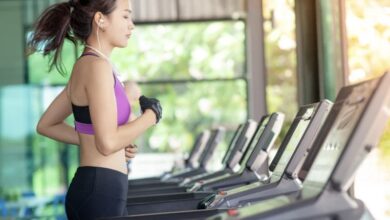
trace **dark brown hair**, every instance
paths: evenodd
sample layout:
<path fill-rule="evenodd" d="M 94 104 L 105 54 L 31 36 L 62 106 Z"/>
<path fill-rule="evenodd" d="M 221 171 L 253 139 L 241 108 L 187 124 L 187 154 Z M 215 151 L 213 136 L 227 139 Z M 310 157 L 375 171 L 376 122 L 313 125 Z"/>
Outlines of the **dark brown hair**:
<path fill-rule="evenodd" d="M 97 12 L 107 15 L 116 9 L 116 0 L 71 0 L 68 2 L 55 4 L 47 8 L 38 19 L 34 27 L 34 31 L 32 37 L 28 42 L 29 54 L 39 51 L 43 52 L 44 56 L 54 53 L 51 58 L 50 65 L 50 70 L 55 66 L 60 73 L 64 76 L 63 66 L 61 60 L 61 52 L 65 39 L 70 40 L 76 47 L 78 42 L 85 43 L 92 31 L 92 24 L 94 16 Z"/>

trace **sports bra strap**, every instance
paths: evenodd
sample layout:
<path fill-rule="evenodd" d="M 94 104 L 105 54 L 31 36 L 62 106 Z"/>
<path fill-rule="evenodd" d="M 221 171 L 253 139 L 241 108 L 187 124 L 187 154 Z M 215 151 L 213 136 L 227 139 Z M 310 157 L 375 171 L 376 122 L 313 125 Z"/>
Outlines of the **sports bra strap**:
<path fill-rule="evenodd" d="M 70 86 L 71 88 L 71 83 L 69 79 L 67 86 L 66 87 L 66 93 L 70 102 L 72 103 L 71 96 L 70 92 L 71 92 Z M 99 57 L 98 55 L 92 52 L 87 52 L 83 53 L 80 57 L 89 56 L 87 55 Z"/>
<path fill-rule="evenodd" d="M 83 53 L 80 57 L 89 56 L 87 55 L 94 56 L 98 57 L 100 56 L 92 52 L 87 52 Z"/>

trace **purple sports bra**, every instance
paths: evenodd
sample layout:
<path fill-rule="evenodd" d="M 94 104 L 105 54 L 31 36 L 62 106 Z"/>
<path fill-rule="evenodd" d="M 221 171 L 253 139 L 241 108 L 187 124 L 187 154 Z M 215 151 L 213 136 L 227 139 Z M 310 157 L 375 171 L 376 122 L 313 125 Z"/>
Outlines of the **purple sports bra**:
<path fill-rule="evenodd" d="M 116 76 L 114 71 L 113 73 L 115 83 L 114 84 L 114 90 L 116 99 L 117 115 L 117 125 L 122 125 L 128 122 L 131 113 L 131 109 L 130 104 L 127 98 L 124 88 L 121 83 Z M 91 119 L 89 110 L 89 106 L 77 106 L 72 103 L 72 108 L 75 121 L 75 130 L 80 133 L 92 135 L 94 134 L 93 124 Z M 96 56 L 98 57 L 98 55 L 91 53 L 83 53 L 81 57 L 89 55 Z"/>

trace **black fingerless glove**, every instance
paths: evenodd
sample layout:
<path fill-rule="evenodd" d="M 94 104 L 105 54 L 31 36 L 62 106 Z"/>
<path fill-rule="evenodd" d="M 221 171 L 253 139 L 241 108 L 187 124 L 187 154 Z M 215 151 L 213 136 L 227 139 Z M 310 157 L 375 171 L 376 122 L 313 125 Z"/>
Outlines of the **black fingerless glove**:
<path fill-rule="evenodd" d="M 156 124 L 159 122 L 162 117 L 162 108 L 160 104 L 159 100 L 158 100 L 154 98 L 149 98 L 145 96 L 142 95 L 139 99 L 139 101 L 142 113 L 143 113 L 148 109 L 152 110 L 155 114 L 156 118 Z"/>

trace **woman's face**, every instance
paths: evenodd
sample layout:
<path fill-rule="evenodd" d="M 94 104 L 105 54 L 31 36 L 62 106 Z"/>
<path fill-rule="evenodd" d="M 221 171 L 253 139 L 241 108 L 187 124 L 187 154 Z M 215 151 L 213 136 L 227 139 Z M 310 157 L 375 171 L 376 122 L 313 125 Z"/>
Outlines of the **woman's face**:
<path fill-rule="evenodd" d="M 134 29 L 134 25 L 132 19 L 132 6 L 130 0 L 116 0 L 116 7 L 114 11 L 108 15 L 109 22 L 106 29 L 105 27 L 105 34 L 109 42 L 113 46 L 122 48 L 127 46 L 130 37 L 133 29 Z"/>

